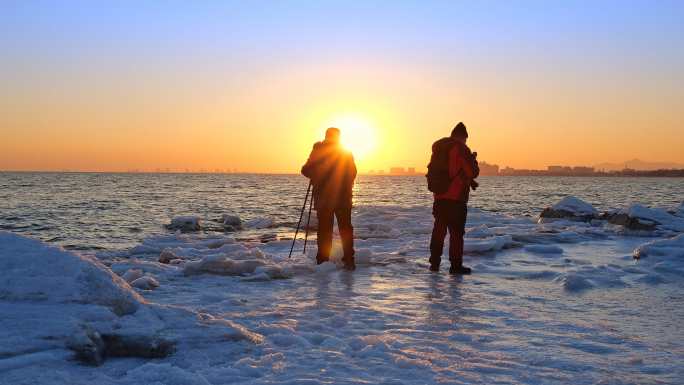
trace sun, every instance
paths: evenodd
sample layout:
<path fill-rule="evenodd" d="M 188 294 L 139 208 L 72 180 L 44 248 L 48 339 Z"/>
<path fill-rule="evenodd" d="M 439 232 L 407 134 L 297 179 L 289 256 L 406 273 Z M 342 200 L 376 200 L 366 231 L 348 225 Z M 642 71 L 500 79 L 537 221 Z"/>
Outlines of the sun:
<path fill-rule="evenodd" d="M 353 154 L 356 160 L 363 160 L 369 157 L 376 151 L 377 130 L 372 119 L 360 114 L 342 113 L 325 120 L 322 129 L 323 133 L 329 127 L 337 127 L 341 132 L 341 139 L 343 146 Z"/>

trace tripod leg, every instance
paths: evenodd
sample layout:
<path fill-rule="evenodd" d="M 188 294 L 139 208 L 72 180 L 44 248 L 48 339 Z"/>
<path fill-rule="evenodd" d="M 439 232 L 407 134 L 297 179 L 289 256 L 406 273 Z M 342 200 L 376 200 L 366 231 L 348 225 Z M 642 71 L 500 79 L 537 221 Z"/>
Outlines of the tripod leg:
<path fill-rule="evenodd" d="M 312 193 L 312 198 L 310 201 L 309 211 L 307 223 L 307 227 L 306 231 L 304 247 L 303 252 L 305 254 L 309 231 L 311 214 L 313 201 L 313 195 Z"/>
<path fill-rule="evenodd" d="M 308 198 L 309 194 L 312 184 L 312 182 L 310 181 L 305 198 L 305 200 L 301 211 L 299 220 L 293 240 L 290 252 L 288 258 L 291 258 L 291 256 L 293 249 L 298 233 L 301 222 Z M 307 225 L 307 232 L 308 230 L 308 223 Z"/>

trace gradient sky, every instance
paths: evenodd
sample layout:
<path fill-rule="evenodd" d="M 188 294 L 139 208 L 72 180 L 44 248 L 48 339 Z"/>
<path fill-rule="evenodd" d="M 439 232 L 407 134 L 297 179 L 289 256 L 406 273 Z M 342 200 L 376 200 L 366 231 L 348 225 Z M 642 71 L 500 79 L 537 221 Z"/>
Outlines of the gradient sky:
<path fill-rule="evenodd" d="M 470 134 L 468 145 L 487 162 L 510 167 L 545 169 L 547 165 L 590 165 L 634 159 L 684 163 L 684 1 L 242 1 L 16 1 L 0 1 L 0 170 L 149 171 L 160 168 L 174 171 L 235 168 L 253 172 L 298 173 L 314 142 L 322 139 L 327 126 L 339 126 L 347 147 L 355 153 L 360 171 L 401 166 L 426 170 L 432 142 L 449 134 L 454 125 L 463 120 Z"/>

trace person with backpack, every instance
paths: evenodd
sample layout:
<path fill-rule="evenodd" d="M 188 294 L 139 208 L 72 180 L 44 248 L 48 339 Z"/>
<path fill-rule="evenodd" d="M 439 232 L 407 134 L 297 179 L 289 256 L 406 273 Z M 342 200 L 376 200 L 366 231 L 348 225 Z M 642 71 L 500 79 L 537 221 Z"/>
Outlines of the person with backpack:
<path fill-rule="evenodd" d="M 307 161 L 301 170 L 302 174 L 311 180 L 313 187 L 313 203 L 318 217 L 317 241 L 318 251 L 316 257 L 317 265 L 329 260 L 331 251 L 334 219 L 336 216 L 343 250 L 344 269 L 355 270 L 353 227 L 351 222 L 352 190 L 357 171 L 353 155 L 343 147 L 340 141 L 341 133 L 338 128 L 332 127 L 326 130 L 325 139 L 321 142 L 315 143 Z"/>
<path fill-rule="evenodd" d="M 426 177 L 428 178 L 428 189 L 433 192 L 434 198 L 432 213 L 435 219 L 430 245 L 430 271 L 439 271 L 447 229 L 450 235 L 449 246 L 450 274 L 471 274 L 471 269 L 462 265 L 465 228 L 467 213 L 467 206 L 470 188 L 476 189 L 477 183 L 473 180 L 479 176 L 479 169 L 476 157 L 477 153 L 472 153 L 466 143 L 468 135 L 465 125 L 460 121 L 452 131 L 450 137 L 443 138 L 435 142 L 432 147 L 432 154 Z"/>

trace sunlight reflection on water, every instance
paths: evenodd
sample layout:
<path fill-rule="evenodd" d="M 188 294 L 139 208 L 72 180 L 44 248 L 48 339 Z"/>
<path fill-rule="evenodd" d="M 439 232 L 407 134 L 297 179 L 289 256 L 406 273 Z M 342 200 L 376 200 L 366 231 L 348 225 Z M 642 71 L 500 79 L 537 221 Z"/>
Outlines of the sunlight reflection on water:
<path fill-rule="evenodd" d="M 39 173 L 3 172 L 0 181 L 0 228 L 50 241 L 72 249 L 129 248 L 139 243 L 140 238 L 167 232 L 166 226 L 175 216 L 198 215 L 207 226 L 225 213 L 240 216 L 244 221 L 267 216 L 275 218 L 276 228 L 263 230 L 282 234 L 290 232 L 298 220 L 309 180 L 300 175 L 226 174 L 135 174 L 113 173 Z M 543 209 L 568 195 L 573 195 L 592 204 L 601 212 L 637 203 L 647 206 L 670 206 L 682 201 L 684 188 L 684 178 L 565 178 L 543 177 L 480 177 L 478 190 L 471 194 L 471 207 L 507 215 L 539 215 Z M 372 205 L 378 206 L 431 207 L 433 195 L 427 190 L 424 176 L 375 176 L 359 175 L 354 190 L 356 207 Z M 209 227 L 209 232 L 219 230 L 215 223 Z"/>

